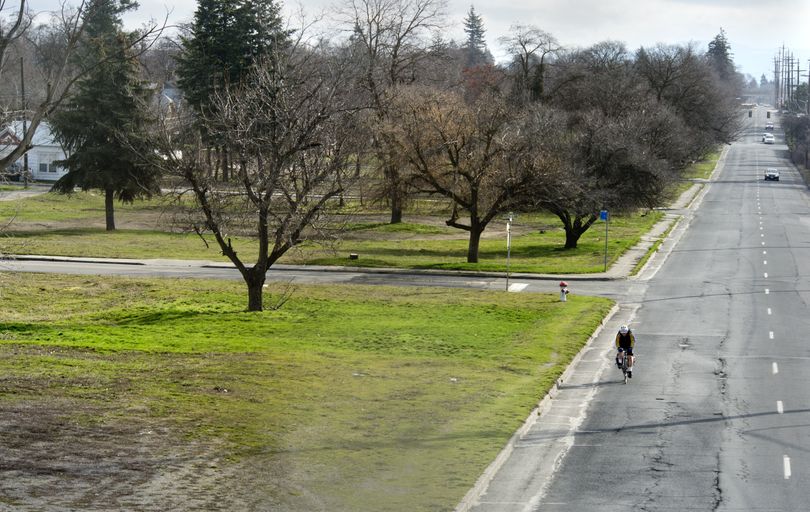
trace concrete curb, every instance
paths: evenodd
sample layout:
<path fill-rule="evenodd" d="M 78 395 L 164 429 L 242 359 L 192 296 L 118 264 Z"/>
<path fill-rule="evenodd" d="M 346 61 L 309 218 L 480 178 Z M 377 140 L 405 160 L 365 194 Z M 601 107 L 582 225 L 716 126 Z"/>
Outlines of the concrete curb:
<path fill-rule="evenodd" d="M 549 409 L 552 401 L 559 392 L 559 386 L 566 382 L 584 353 L 600 335 L 605 326 L 619 310 L 619 305 L 614 305 L 577 354 L 561 375 L 531 412 L 523 424 L 510 438 L 506 445 L 484 471 L 473 486 L 465 495 L 456 507 L 454 512 L 468 512 L 485 492 L 493 478 L 510 456 L 516 444 Z"/>
<path fill-rule="evenodd" d="M 60 262 L 93 263 L 113 264 L 122 265 L 147 265 L 144 261 L 140 260 L 126 259 L 100 258 L 68 257 L 58 256 L 36 255 L 4 255 L 1 260 L 11 261 L 15 260 L 24 261 L 37 261 Z"/>

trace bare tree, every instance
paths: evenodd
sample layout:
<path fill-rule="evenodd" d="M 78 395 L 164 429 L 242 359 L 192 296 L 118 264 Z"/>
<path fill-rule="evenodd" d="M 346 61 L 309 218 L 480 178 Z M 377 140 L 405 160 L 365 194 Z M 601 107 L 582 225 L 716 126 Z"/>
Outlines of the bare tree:
<path fill-rule="evenodd" d="M 583 50 L 565 55 L 556 61 L 553 77 L 554 94 L 550 96 L 552 102 L 567 112 L 568 118 L 563 129 L 571 135 L 560 146 L 566 171 L 552 176 L 565 176 L 564 180 L 537 182 L 533 191 L 536 204 L 558 216 L 566 231 L 566 248 L 575 248 L 581 235 L 595 222 L 600 209 L 606 208 L 615 213 L 656 206 L 664 200 L 668 185 L 678 178 L 678 173 L 705 149 L 704 143 L 694 142 L 701 132 L 692 126 L 692 118 L 666 97 L 671 86 L 660 86 L 662 100 L 650 84 L 691 83 L 671 77 L 672 70 L 664 64 L 657 73 L 650 67 L 644 68 L 656 81 L 650 82 L 636 72 L 638 68 L 631 55 L 621 43 L 605 42 Z M 705 82 L 700 94 L 712 94 L 718 101 L 722 92 L 711 88 L 713 81 Z M 679 91 L 686 98 L 691 93 L 673 85 L 671 92 Z M 703 104 L 695 114 L 704 115 L 709 107 Z M 715 145 L 718 141 L 710 134 L 707 138 Z"/>
<path fill-rule="evenodd" d="M 355 53 L 359 85 L 365 92 L 373 114 L 369 120 L 375 127 L 388 122 L 391 102 L 396 98 L 398 88 L 405 84 L 417 82 L 421 64 L 431 56 L 430 33 L 440 27 L 444 17 L 445 0 L 348 0 L 340 13 L 352 32 L 351 42 Z M 372 144 L 378 161 L 381 166 L 385 185 L 384 193 L 390 203 L 392 224 L 402 221 L 402 212 L 407 191 L 390 142 L 383 137 L 378 130 L 372 129 Z"/>
<path fill-rule="evenodd" d="M 683 133 L 694 149 L 692 159 L 700 158 L 715 148 L 717 144 L 729 143 L 739 135 L 742 128 L 735 92 L 731 86 L 718 77 L 704 55 L 696 51 L 693 45 L 679 46 L 658 45 L 651 48 L 640 48 L 636 53 L 633 69 L 639 83 L 658 101 L 667 105 L 683 118 L 690 120 Z"/>
<path fill-rule="evenodd" d="M 532 25 L 523 25 L 519 24 L 510 27 L 510 35 L 501 37 L 499 41 L 513 59 L 512 65 L 515 75 L 515 97 L 519 103 L 526 103 L 540 100 L 544 93 L 544 80 L 548 57 L 560 50 L 560 46 L 552 35 Z"/>
<path fill-rule="evenodd" d="M 467 104 L 460 93 L 441 92 L 423 87 L 413 87 L 400 92 L 386 134 L 394 142 L 408 172 L 409 182 L 420 191 L 445 197 L 457 206 L 445 224 L 469 232 L 467 262 L 478 263 L 480 238 L 489 223 L 498 215 L 517 205 L 532 177 L 538 179 L 546 164 L 542 146 L 532 145 L 542 136 L 532 137 L 532 133 L 551 131 L 551 124 L 546 116 L 517 112 L 502 98 L 489 94 L 480 96 L 474 104 Z"/>
<path fill-rule="evenodd" d="M 685 149 L 681 141 L 682 121 L 664 106 L 654 103 L 648 103 L 637 110 L 631 111 L 620 117 L 608 116 L 598 110 L 581 113 L 569 113 L 567 122 L 562 122 L 566 136 L 557 138 L 555 146 L 559 157 L 554 161 L 561 166 L 556 173 L 547 173 L 544 179 L 535 181 L 532 190 L 533 204 L 555 214 L 562 222 L 566 234 L 565 249 L 576 248 L 580 237 L 596 222 L 600 209 L 608 209 L 612 214 L 632 212 L 639 208 L 651 208 L 656 206 L 666 197 L 667 187 L 677 179 L 680 166 L 676 164 Z"/>
<path fill-rule="evenodd" d="M 263 287 L 268 269 L 287 251 L 304 240 L 334 197 L 349 183 L 351 167 L 348 161 L 353 152 L 356 109 L 348 103 L 346 65 L 323 49 L 308 48 L 299 42 L 258 66 L 242 87 L 229 89 L 214 97 L 210 116 L 196 119 L 187 116 L 168 121 L 156 142 L 160 150 L 156 162 L 165 172 L 178 178 L 186 186 L 178 195 L 180 205 L 187 192 L 193 197 L 191 216 L 193 227 L 199 234 L 212 233 L 225 257 L 229 258 L 240 272 L 248 288 L 248 311 L 263 310 Z M 215 181 L 206 162 L 206 148 L 199 134 L 200 123 L 210 139 L 232 148 L 237 166 L 237 178 L 231 186 Z M 232 243 L 231 236 L 248 235 L 259 246 L 256 261 L 251 265 Z"/>

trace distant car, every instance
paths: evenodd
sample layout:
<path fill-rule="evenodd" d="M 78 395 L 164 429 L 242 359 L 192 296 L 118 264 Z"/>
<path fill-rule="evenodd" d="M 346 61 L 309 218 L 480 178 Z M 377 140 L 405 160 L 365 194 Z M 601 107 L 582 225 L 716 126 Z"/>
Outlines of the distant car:
<path fill-rule="evenodd" d="M 763 133 L 763 142 L 766 144 L 774 144 L 775 142 L 775 138 L 773 134 L 769 133 L 765 133 L 764 135 Z"/>
<path fill-rule="evenodd" d="M 766 168 L 764 178 L 766 181 L 770 180 L 775 181 L 779 181 L 780 176 L 779 173 L 778 169 L 774 168 Z"/>
<path fill-rule="evenodd" d="M 771 122 L 767 122 L 765 126 L 765 130 L 774 130 L 774 124 Z"/>

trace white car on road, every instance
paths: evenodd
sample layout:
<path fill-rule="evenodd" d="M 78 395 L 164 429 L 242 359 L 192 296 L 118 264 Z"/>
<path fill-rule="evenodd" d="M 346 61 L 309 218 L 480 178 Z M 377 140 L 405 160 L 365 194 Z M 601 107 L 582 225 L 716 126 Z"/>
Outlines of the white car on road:
<path fill-rule="evenodd" d="M 773 134 L 769 133 L 764 133 L 762 138 L 762 142 L 766 144 L 774 144 L 775 142 L 775 138 Z"/>

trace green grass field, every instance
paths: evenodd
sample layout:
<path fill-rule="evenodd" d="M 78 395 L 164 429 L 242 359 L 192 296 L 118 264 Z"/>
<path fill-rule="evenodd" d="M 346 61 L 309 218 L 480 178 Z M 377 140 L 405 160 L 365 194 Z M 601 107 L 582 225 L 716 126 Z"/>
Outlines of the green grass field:
<path fill-rule="evenodd" d="M 104 214 L 102 196 L 90 193 L 78 193 L 71 196 L 49 194 L 13 202 L 0 202 L 0 219 L 13 219 L 0 246 L 0 250 L 8 254 L 41 254 L 84 257 L 194 259 L 199 260 L 225 261 L 212 237 L 207 237 L 207 245 L 197 235 L 181 232 L 172 208 L 160 199 L 127 205 L 117 205 L 117 231 L 105 232 L 103 225 Z M 495 271 L 506 271 L 506 248 L 505 221 L 494 221 L 482 239 L 478 264 L 466 264 L 468 239 L 465 232 L 442 225 L 444 218 L 432 211 L 430 216 L 413 214 L 417 220 L 391 225 L 381 221 L 353 221 L 351 216 L 345 216 L 346 231 L 327 243 L 308 242 L 296 248 L 283 257 L 280 263 L 311 265 L 334 265 L 428 269 Z M 547 273 L 591 273 L 603 271 L 604 263 L 604 223 L 598 222 L 582 236 L 578 249 L 564 250 L 564 232 L 557 217 L 546 214 L 518 215 L 513 227 L 510 268 L 514 272 Z M 610 225 L 608 255 L 609 264 L 640 239 L 661 216 L 661 212 L 646 212 L 641 214 L 613 217 Z M 257 249 L 252 240 L 233 236 L 233 243 L 240 255 L 248 261 L 254 260 Z M 348 260 L 349 253 L 359 254 L 358 260 Z M 423 204 L 418 211 L 423 214 L 427 209 Z"/>
<path fill-rule="evenodd" d="M 332 287 L 300 286 L 281 310 L 244 313 L 244 288 L 240 282 L 79 277 L 6 273 L 2 278 L 0 337 L 0 402 L 22 404 L 36 411 L 56 402 L 69 404 L 58 424 L 82 426 L 88 436 L 113 429 L 115 425 L 146 424 L 172 432 L 172 443 L 206 446 L 205 456 L 238 467 L 249 466 L 261 476 L 250 491 L 284 510 L 425 511 L 451 510 L 575 355 L 612 305 L 607 299 L 573 296 L 564 304 L 550 294 L 517 294 L 467 290 L 342 286 L 338 295 Z M 270 287 L 265 302 L 273 305 L 280 291 Z M 102 468 L 110 454 L 100 453 L 97 462 Z M 47 444 L 30 449 L 49 450 Z"/>

